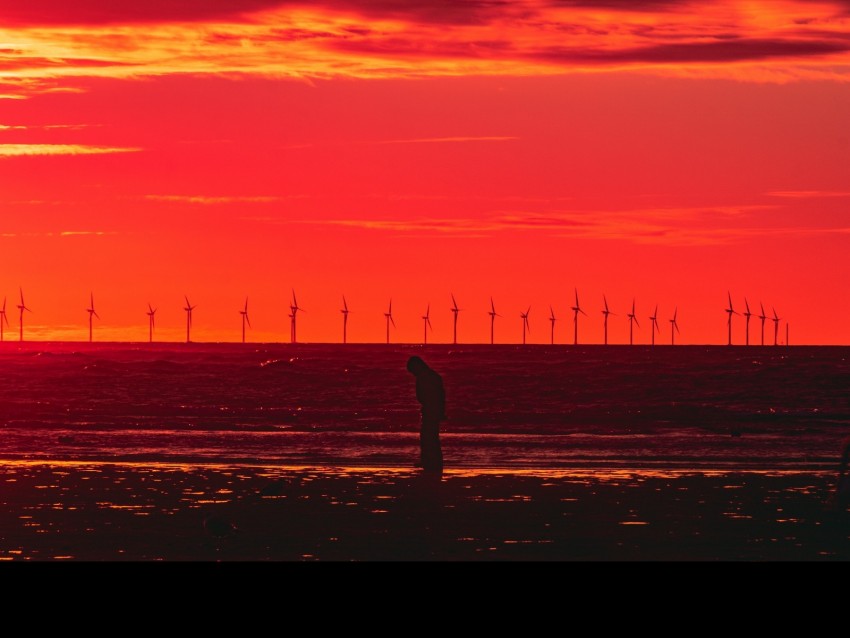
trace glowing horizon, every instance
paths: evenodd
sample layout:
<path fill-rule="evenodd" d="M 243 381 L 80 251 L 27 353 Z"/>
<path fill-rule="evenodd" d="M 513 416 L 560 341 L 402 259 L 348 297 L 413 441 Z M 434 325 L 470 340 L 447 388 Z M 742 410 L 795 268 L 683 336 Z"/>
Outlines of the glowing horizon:
<path fill-rule="evenodd" d="M 241 341 L 241 306 L 251 298 L 250 342 L 288 342 L 290 290 L 299 291 L 298 341 L 335 343 L 342 340 L 342 295 L 350 306 L 348 341 L 384 343 L 386 302 L 393 298 L 394 343 L 422 343 L 422 315 L 430 303 L 434 343 L 452 342 L 451 294 L 458 298 L 458 343 L 489 343 L 491 295 L 496 301 L 496 343 L 522 342 L 521 313 L 531 304 L 529 343 L 549 343 L 549 305 L 556 314 L 556 343 L 571 344 L 573 291 L 577 287 L 587 316 L 579 317 L 579 344 L 603 342 L 603 294 L 611 305 L 609 344 L 629 343 L 627 313 L 637 299 L 635 344 L 650 343 L 649 316 L 659 304 L 660 345 L 670 344 L 669 319 L 678 307 L 677 344 L 726 344 L 726 291 L 738 306 L 774 308 L 790 327 L 790 344 L 850 344 L 850 331 L 840 319 L 850 313 L 850 300 L 839 293 L 850 275 L 850 188 L 846 168 L 850 161 L 850 4 L 846 0 L 705 2 L 662 0 L 635 5 L 621 0 L 529 0 L 508 3 L 300 0 L 177 0 L 167 3 L 37 0 L 21 5 L 0 1 L 0 220 L 0 294 L 9 300 L 4 338 L 16 337 L 18 287 L 27 293 L 26 340 L 88 341 L 88 295 L 94 290 L 102 320 L 94 322 L 94 341 L 148 341 L 147 303 L 157 308 L 155 341 L 185 341 L 184 294 L 196 305 L 192 341 Z M 735 316 L 733 342 L 744 344 L 744 320 Z M 760 337 L 759 321 L 751 321 L 751 343 Z M 770 322 L 764 342 L 774 343 Z"/>

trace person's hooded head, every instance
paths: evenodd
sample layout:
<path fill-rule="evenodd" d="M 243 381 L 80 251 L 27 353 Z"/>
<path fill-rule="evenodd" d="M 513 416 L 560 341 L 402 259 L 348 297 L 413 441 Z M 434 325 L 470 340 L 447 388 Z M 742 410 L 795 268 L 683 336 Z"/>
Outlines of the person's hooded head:
<path fill-rule="evenodd" d="M 407 366 L 407 370 L 416 376 L 429 369 L 426 363 L 420 357 L 416 356 L 412 356 L 408 359 Z"/>

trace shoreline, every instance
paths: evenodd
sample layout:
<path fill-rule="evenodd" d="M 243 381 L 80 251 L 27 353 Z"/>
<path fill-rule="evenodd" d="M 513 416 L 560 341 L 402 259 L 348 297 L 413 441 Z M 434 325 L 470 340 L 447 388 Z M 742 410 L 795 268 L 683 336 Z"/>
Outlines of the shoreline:
<path fill-rule="evenodd" d="M 805 561 L 850 559 L 850 514 L 829 504 L 836 477 L 835 471 L 790 470 L 597 468 L 451 468 L 435 478 L 414 468 L 153 463 L 67 461 L 49 463 L 39 460 L 0 463 L 0 561 L 244 562 L 373 561 Z"/>

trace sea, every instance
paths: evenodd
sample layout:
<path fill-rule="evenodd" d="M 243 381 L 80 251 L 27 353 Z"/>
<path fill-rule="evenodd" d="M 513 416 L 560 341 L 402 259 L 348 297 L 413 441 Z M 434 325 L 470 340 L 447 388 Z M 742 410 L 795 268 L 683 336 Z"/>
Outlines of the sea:
<path fill-rule="evenodd" d="M 408 357 L 418 355 L 443 377 L 447 398 L 447 420 L 442 424 L 441 439 L 447 469 L 522 470 L 600 468 L 668 468 L 684 470 L 828 470 L 837 468 L 845 441 L 850 437 L 850 347 L 834 346 L 437 345 L 165 343 L 70 343 L 0 342 L 0 459 L 53 462 L 76 461 L 194 464 L 250 464 L 307 467 L 412 467 L 418 456 L 419 411 L 413 377 L 405 370 Z"/>

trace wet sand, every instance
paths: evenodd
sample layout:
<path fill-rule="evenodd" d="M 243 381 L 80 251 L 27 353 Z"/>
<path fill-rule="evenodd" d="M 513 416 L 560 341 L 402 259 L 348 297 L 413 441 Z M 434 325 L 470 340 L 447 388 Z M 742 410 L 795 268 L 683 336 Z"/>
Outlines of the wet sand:
<path fill-rule="evenodd" d="M 850 558 L 850 513 L 833 509 L 828 502 L 836 478 L 832 472 L 804 471 L 784 472 L 617 470 L 536 471 L 450 470 L 437 480 L 408 468 L 301 468 L 242 466 L 5 462 L 0 469 L 0 561 L 696 561 L 790 561 L 843 560 Z"/>

